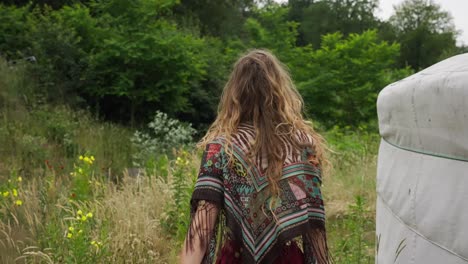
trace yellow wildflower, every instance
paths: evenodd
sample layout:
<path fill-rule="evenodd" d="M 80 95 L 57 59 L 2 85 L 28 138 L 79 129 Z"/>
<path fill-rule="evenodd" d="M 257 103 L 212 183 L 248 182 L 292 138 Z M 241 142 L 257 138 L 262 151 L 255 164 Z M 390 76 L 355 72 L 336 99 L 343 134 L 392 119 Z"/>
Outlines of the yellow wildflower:
<path fill-rule="evenodd" d="M 91 218 L 93 217 L 93 215 L 90 211 L 89 213 L 87 213 L 86 217 Z"/>
<path fill-rule="evenodd" d="M 87 216 L 82 216 L 81 218 L 81 222 L 82 220 L 83 222 L 87 220 Z"/>
<path fill-rule="evenodd" d="M 95 161 L 95 157 L 93 156 L 92 156 L 89 158 L 93 161 Z"/>
<path fill-rule="evenodd" d="M 22 182 L 22 177 L 21 176 L 17 178 L 18 183 L 19 182 Z"/>
<path fill-rule="evenodd" d="M 79 160 L 83 160 L 83 156 L 81 154 L 79 157 Z"/>
<path fill-rule="evenodd" d="M 98 248 L 103 245 L 102 244 L 101 242 L 93 241 L 95 240 L 91 241 L 91 245 L 96 246 L 94 247 Z"/>
<path fill-rule="evenodd" d="M 87 157 L 84 157 L 83 161 L 84 159 L 84 162 L 91 164 L 92 164 L 92 160 Z"/>
<path fill-rule="evenodd" d="M 20 200 L 16 200 L 15 203 L 15 205 L 20 206 L 24 203 Z"/>
<path fill-rule="evenodd" d="M 67 229 L 71 232 L 75 231 L 74 230 L 74 227 L 72 226 L 71 226 Z"/>
<path fill-rule="evenodd" d="M 2 196 L 3 194 L 3 197 L 8 197 L 9 196 L 9 192 L 8 191 L 4 191 L 6 192 L 3 192 Z"/>
<path fill-rule="evenodd" d="M 82 210 L 78 210 L 77 213 L 77 215 L 82 215 L 82 213 L 83 215 Z"/>
<path fill-rule="evenodd" d="M 72 233 L 67 233 L 67 238 L 72 238 Z"/>
<path fill-rule="evenodd" d="M 80 229 L 78 232 L 78 234 L 84 233 L 82 232 L 84 231 Z"/>
<path fill-rule="evenodd" d="M 19 196 L 18 195 L 17 189 L 13 189 L 13 196 L 15 197 Z"/>

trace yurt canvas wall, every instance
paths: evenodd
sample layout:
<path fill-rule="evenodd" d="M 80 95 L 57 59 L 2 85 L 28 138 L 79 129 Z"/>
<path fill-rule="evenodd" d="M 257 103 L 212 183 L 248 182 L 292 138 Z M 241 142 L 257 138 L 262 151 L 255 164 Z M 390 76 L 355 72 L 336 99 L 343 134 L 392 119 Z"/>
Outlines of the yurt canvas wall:
<path fill-rule="evenodd" d="M 380 133 L 382 137 L 379 152 L 377 178 L 377 203 L 376 232 L 378 243 L 376 263 L 381 264 L 395 263 L 454 264 L 468 264 L 468 54 L 463 54 L 445 60 L 409 77 L 388 86 L 380 92 L 377 103 Z"/>

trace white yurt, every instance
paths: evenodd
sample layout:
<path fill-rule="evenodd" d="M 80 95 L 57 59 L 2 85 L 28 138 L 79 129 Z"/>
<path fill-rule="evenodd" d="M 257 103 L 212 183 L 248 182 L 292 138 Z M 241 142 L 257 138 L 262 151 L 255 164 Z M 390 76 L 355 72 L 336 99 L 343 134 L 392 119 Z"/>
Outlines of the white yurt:
<path fill-rule="evenodd" d="M 468 264 L 468 54 L 462 54 L 445 60 L 409 77 L 388 86 L 380 92 L 377 102 L 379 125 L 381 140 L 379 151 L 377 178 L 377 205 L 376 224 L 377 248 L 376 263 L 381 264 L 395 263 L 454 264 Z"/>

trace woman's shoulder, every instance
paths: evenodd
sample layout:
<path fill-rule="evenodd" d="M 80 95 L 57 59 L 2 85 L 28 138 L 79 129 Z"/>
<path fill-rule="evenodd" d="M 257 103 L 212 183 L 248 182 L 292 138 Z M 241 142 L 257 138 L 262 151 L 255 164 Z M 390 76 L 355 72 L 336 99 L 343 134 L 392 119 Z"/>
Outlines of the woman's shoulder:
<path fill-rule="evenodd" d="M 302 143 L 309 144 L 313 144 L 313 137 L 311 133 L 302 129 L 297 129 L 295 135 L 298 140 Z"/>

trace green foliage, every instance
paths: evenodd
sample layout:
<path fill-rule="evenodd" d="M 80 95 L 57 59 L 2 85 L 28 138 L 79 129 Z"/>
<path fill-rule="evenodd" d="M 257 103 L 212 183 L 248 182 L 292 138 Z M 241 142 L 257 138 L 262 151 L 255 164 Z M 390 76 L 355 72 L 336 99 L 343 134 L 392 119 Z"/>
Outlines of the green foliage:
<path fill-rule="evenodd" d="M 96 181 L 95 168 L 93 164 L 95 160 L 94 156 L 79 155 L 78 164 L 74 164 L 74 171 L 69 174 L 72 178 L 71 185 L 71 190 L 70 199 L 80 201 L 85 201 L 96 195 L 93 192 L 93 185 L 100 183 Z"/>
<path fill-rule="evenodd" d="M 31 15 L 35 21 L 35 26 L 28 32 L 31 40 L 31 46 L 32 54 L 36 57 L 37 63 L 32 65 L 31 73 L 38 79 L 42 86 L 41 93 L 45 94 L 48 99 L 52 101 L 65 102 L 74 102 L 79 101 L 79 98 L 75 98 L 83 87 L 82 77 L 86 71 L 88 63 L 88 54 L 93 46 L 93 41 L 94 37 L 98 33 L 92 28 L 95 27 L 95 23 L 91 17 L 87 8 L 80 5 L 70 7 L 65 7 L 59 10 L 55 11 L 46 8 L 42 10 L 38 9 L 34 9 Z"/>
<path fill-rule="evenodd" d="M 76 137 L 76 133 L 79 126 L 79 120 L 75 117 L 70 119 L 70 113 L 66 111 L 56 111 L 54 115 L 50 115 L 50 108 L 45 106 L 39 105 L 31 113 L 31 118 L 42 124 L 41 130 L 41 134 L 44 134 L 46 138 L 56 144 L 63 146 L 67 158 L 73 158 L 78 153 L 79 147 L 73 139 Z M 44 146 L 45 142 L 44 143 L 38 146 Z"/>
<path fill-rule="evenodd" d="M 157 111 L 154 116 L 153 120 L 148 125 L 148 132 L 140 131 L 135 132 L 131 140 L 137 150 L 134 156 L 134 164 L 137 166 L 143 166 L 153 162 L 160 158 L 161 155 L 170 155 L 173 150 L 182 148 L 185 145 L 187 145 L 192 142 L 192 135 L 196 132 L 191 126 L 191 124 L 184 124 L 177 120 L 169 118 L 167 114 Z"/>
<path fill-rule="evenodd" d="M 173 116 L 177 113 L 194 112 L 193 105 L 189 100 L 197 89 L 207 90 L 201 87 L 201 83 L 207 79 L 208 60 L 218 55 L 208 50 L 207 41 L 177 27 L 175 23 L 163 17 L 177 1 L 139 1 L 135 2 L 121 1 L 107 1 L 93 6 L 101 15 L 98 22 L 107 29 L 90 58 L 90 65 L 86 79 L 89 84 L 83 90 L 90 96 L 101 99 L 102 104 L 108 104 L 110 100 L 113 107 L 121 109 L 119 115 L 131 119 L 131 125 L 139 115 L 146 117 L 151 114 L 142 107 L 149 103 L 156 106 L 160 110 Z M 202 106 L 206 101 L 198 99 Z M 141 117 L 138 121 L 146 120 Z"/>
<path fill-rule="evenodd" d="M 299 46 L 310 44 L 314 47 L 319 49 L 322 37 L 320 36 L 339 31 L 346 36 L 352 33 L 361 33 L 367 30 L 377 28 L 378 21 L 375 15 L 378 5 L 378 0 L 321 0 L 317 1 L 303 0 L 295 0 L 289 1 L 291 8 L 289 14 L 290 19 L 299 23 L 299 31 L 300 35 L 298 41 Z"/>
<path fill-rule="evenodd" d="M 309 114 L 319 119 L 326 126 L 332 126 L 336 124 L 343 126 L 348 125 L 356 126 L 370 121 L 375 118 L 376 108 L 375 102 L 379 91 L 388 84 L 398 79 L 389 80 L 390 77 L 410 74 L 409 70 L 395 72 L 394 65 L 398 54 L 399 44 L 389 44 L 385 42 L 378 42 L 376 31 L 368 31 L 360 35 L 352 34 L 345 40 L 340 33 L 327 35 L 323 37 L 322 47 L 313 53 L 312 58 L 313 64 L 308 65 L 310 73 L 314 73 L 309 80 L 299 82 L 298 87 L 309 107 Z"/>
<path fill-rule="evenodd" d="M 25 55 L 32 55 L 30 54 L 22 54 L 28 51 L 31 42 L 28 35 L 24 33 L 29 31 L 31 27 L 34 27 L 34 23 L 30 20 L 28 7 L 27 6 L 19 8 L 12 6 L 5 6 L 0 3 L 0 56 L 9 59 L 18 59 Z"/>
<path fill-rule="evenodd" d="M 263 9 L 260 9 L 257 13 L 257 18 L 249 18 L 246 22 L 245 27 L 250 36 L 248 46 L 255 47 L 265 47 L 277 52 L 286 52 L 292 48 L 294 48 L 297 35 L 297 28 L 298 24 L 294 22 L 286 21 L 286 18 L 288 9 L 279 5 L 270 5 Z"/>
<path fill-rule="evenodd" d="M 85 3 L 93 1 L 91 0 L 3 0 L 0 2 L 2 2 L 9 5 L 14 5 L 21 6 L 25 5 L 40 6 L 47 6 L 45 5 L 52 7 L 53 9 L 57 9 L 62 7 L 66 5 L 71 5 L 75 3 Z"/>
<path fill-rule="evenodd" d="M 248 0 L 226 1 L 143 0 L 133 1 L 112 0 L 96 1 L 40 1 L 21 7 L 0 5 L 0 55 L 21 65 L 23 57 L 34 56 L 36 62 L 29 65 L 28 73 L 38 85 L 34 92 L 48 102 L 63 103 L 89 108 L 98 116 L 136 126 L 147 122 L 155 110 L 163 111 L 172 117 L 191 122 L 200 131 L 204 131 L 214 118 L 218 99 L 232 64 L 239 54 L 250 48 L 266 48 L 272 50 L 289 69 L 297 85 L 305 95 L 308 115 L 320 120 L 326 127 L 365 124 L 375 117 L 375 100 L 377 92 L 388 84 L 409 74 L 406 64 L 417 70 L 464 50 L 455 46 L 456 31 L 450 16 L 431 1 L 409 0 L 397 7 L 395 15 L 388 21 L 378 21 L 375 16 L 377 0 L 293 0 L 280 4 L 273 1 L 256 1 Z M 15 88 L 18 93 L 25 90 Z"/>
<path fill-rule="evenodd" d="M 202 34 L 217 36 L 223 38 L 229 38 L 235 35 L 239 35 L 242 26 L 250 9 L 252 9 L 255 5 L 254 0 L 219 0 L 215 1 L 209 0 L 200 0 L 196 1 L 186 0 L 180 0 L 180 4 L 175 8 L 175 12 L 181 24 L 192 23 L 198 24 Z"/>
<path fill-rule="evenodd" d="M 75 212 L 68 212 L 72 215 L 64 216 L 68 225 L 60 225 L 65 231 L 65 236 L 53 238 L 57 239 L 49 244 L 53 245 L 56 243 L 64 243 L 61 245 L 54 245 L 58 250 L 55 252 L 54 257 L 57 261 L 65 263 L 95 263 L 102 258 L 105 253 L 106 248 L 102 241 L 93 237 L 97 235 L 95 231 L 97 224 L 93 216 L 92 212 L 84 212 L 80 209 Z M 49 226 L 51 232 L 58 227 Z M 71 211 L 70 208 L 65 208 Z"/>
<path fill-rule="evenodd" d="M 247 35 L 247 47 L 264 48 L 271 50 L 290 70 L 294 80 L 297 82 L 310 79 L 312 75 L 308 67 L 313 63 L 312 58 L 312 50 L 310 46 L 301 47 L 297 47 L 295 43 L 298 33 L 297 31 L 298 23 L 291 21 L 287 21 L 287 16 L 288 8 L 276 4 L 272 4 L 258 11 L 255 18 L 249 18 L 246 22 L 245 27 Z"/>
<path fill-rule="evenodd" d="M 188 231 L 191 219 L 190 214 L 191 205 L 190 203 L 190 199 L 194 189 L 197 176 L 196 170 L 192 167 L 187 166 L 190 164 L 189 153 L 185 151 L 181 151 L 175 161 L 175 163 L 172 169 L 173 179 L 174 179 L 170 186 L 170 189 L 173 194 L 173 201 L 167 201 L 165 212 L 166 212 L 166 216 L 162 223 L 163 228 L 170 234 L 174 236 L 179 243 L 183 242 Z"/>
<path fill-rule="evenodd" d="M 100 97 L 109 96 L 126 98 L 128 102 L 127 111 L 131 111 L 129 116 L 133 119 L 136 109 L 146 102 L 153 102 L 160 105 L 160 110 L 173 114 L 184 110 L 188 103 L 186 97 L 191 87 L 196 86 L 206 73 L 205 69 L 206 64 L 198 54 L 202 44 L 199 40 L 177 32 L 174 26 L 169 23 L 162 21 L 148 27 L 146 32 L 136 32 L 132 30 L 117 33 L 104 40 L 96 53 L 92 58 L 91 68 L 93 84 L 87 87 L 86 91 L 91 95 Z M 163 104 L 168 101 L 172 104 Z"/>
<path fill-rule="evenodd" d="M 190 200 L 197 174 L 198 162 L 194 154 L 181 150 L 175 153 L 174 159 L 162 155 L 146 166 L 152 174 L 161 177 L 143 180 L 130 178 L 116 183 L 107 177 L 111 173 L 119 173 L 131 165 L 133 155 L 132 134 L 127 128 L 103 122 L 93 117 L 86 111 L 77 111 L 69 107 L 44 105 L 40 98 L 25 96 L 19 87 L 29 85 L 24 79 L 28 78 L 21 69 L 21 65 L 1 68 L 0 75 L 7 77 L 0 80 L 6 89 L 1 90 L 0 125 L 1 140 L 0 157 L 0 191 L 8 193 L 8 199 L 0 200 L 0 213 L 4 221 L 0 221 L 1 237 L 7 236 L 11 241 L 19 241 L 15 252 L 2 244 L 0 248 L 0 263 L 22 256 L 26 262 L 87 263 L 104 263 L 124 261 L 126 257 L 136 261 L 144 256 L 168 255 L 167 245 L 177 245 L 173 250 L 177 252 L 185 236 L 190 218 Z M 328 229 L 333 255 L 338 263 L 362 263 L 372 258 L 373 232 L 372 205 L 375 186 L 375 165 L 378 135 L 368 131 L 376 128 L 374 123 L 370 122 L 367 127 L 361 124 L 357 131 L 352 127 L 336 127 L 323 133 L 334 150 L 332 160 L 336 170 L 330 178 L 325 177 L 323 186 L 328 200 Z M 339 214 L 331 213 L 337 201 L 351 201 L 356 194 L 363 198 Z M 130 203 L 138 208 L 159 208 L 166 213 L 162 215 L 151 210 L 133 210 L 131 214 L 135 227 L 129 230 L 127 210 Z M 165 116 L 157 131 L 165 131 L 160 128 L 176 128 L 181 124 Z M 150 204 L 154 201 L 143 201 L 146 195 L 153 192 L 160 198 L 153 207 L 139 207 L 137 203 Z M 11 224 L 12 234 L 21 233 L 24 237 L 8 237 L 8 230 L 2 228 Z M 24 203 L 19 206 L 15 204 L 13 189 L 17 189 L 18 197 Z M 68 139 L 73 148 L 74 157 L 68 157 L 67 146 Z M 109 222 L 118 227 L 109 232 Z M 228 54 L 235 54 L 233 42 Z M 89 213 L 93 214 L 92 218 L 81 219 Z M 88 153 L 93 153 L 97 159 L 91 163 L 92 157 Z M 4 169 L 13 170 L 12 174 L 6 174 Z M 154 189 L 148 188 L 147 184 L 160 187 Z M 166 233 L 158 233 L 159 228 L 163 228 Z M 175 144 L 183 148 L 185 143 Z M 77 155 L 87 153 L 81 159 Z M 5 261 L 4 251 L 9 253 Z M 118 215 L 120 220 L 112 221 Z M 310 49 L 307 54 L 315 54 Z M 343 195 L 338 200 L 335 195 Z M 18 143 L 24 140 L 28 144 Z M 18 180 L 22 175 L 22 183 Z M 119 255 L 114 257 L 118 249 Z"/>
<path fill-rule="evenodd" d="M 397 39 L 401 44 L 401 52 L 400 65 L 408 65 L 417 70 L 425 68 L 441 60 L 457 53 L 456 44 L 456 39 L 457 33 L 451 15 L 447 12 L 442 10 L 440 6 L 431 0 L 407 0 L 396 7 L 395 14 L 391 17 L 389 21 L 393 26 L 395 30 Z"/>
<path fill-rule="evenodd" d="M 336 125 L 324 133 L 327 142 L 333 150 L 338 153 L 345 153 L 351 157 L 342 157 L 341 159 L 349 162 L 353 163 L 352 159 L 356 156 L 377 155 L 377 149 L 375 143 L 380 139 L 380 135 L 375 132 L 377 128 L 372 126 L 372 125 L 376 126 L 378 124 L 372 123 L 370 125 L 360 124 L 357 128 L 353 128 L 350 126 L 340 127 Z"/>
<path fill-rule="evenodd" d="M 95 219 L 93 213 L 88 210 L 85 206 L 77 204 L 71 204 L 60 208 L 51 208 L 47 210 L 49 214 L 43 228 L 38 230 L 40 237 L 38 242 L 40 247 L 50 249 L 52 251 L 48 254 L 48 258 L 54 262 L 65 263 L 102 263 L 102 258 L 108 254 L 105 243 L 106 235 L 105 222 L 99 219 Z"/>
<path fill-rule="evenodd" d="M 17 175 L 16 171 L 12 171 L 8 179 L 3 182 L 0 182 L 0 218 L 5 219 L 14 220 L 11 217 L 11 211 L 13 211 L 15 207 L 19 207 L 23 205 L 22 194 L 23 190 L 22 189 L 22 181 L 23 181 L 22 177 Z"/>
<path fill-rule="evenodd" d="M 333 257 L 337 263 L 354 263 L 358 264 L 367 263 L 374 263 L 374 248 L 369 242 L 369 237 L 373 236 L 366 230 L 372 230 L 375 224 L 373 220 L 369 216 L 370 212 L 367 207 L 367 202 L 364 197 L 358 195 L 355 198 L 355 202 L 349 206 L 349 214 L 340 219 L 338 219 L 331 224 L 333 230 L 339 230 L 344 233 L 335 241 L 336 247 Z"/>
<path fill-rule="evenodd" d="M 43 97 L 36 95 L 31 91 L 38 90 L 38 84 L 34 84 L 21 63 L 9 68 L 3 59 L 0 63 L 0 120 L 0 142 L 1 146 L 0 151 L 0 174 L 2 169 L 19 169 L 24 177 L 38 171 L 38 169 L 47 169 L 46 159 L 57 173 L 63 173 L 64 169 L 72 167 L 77 156 L 81 153 L 93 153 L 99 160 L 99 171 L 104 170 L 110 176 L 114 170 L 120 173 L 125 168 L 131 165 L 132 147 L 130 139 L 132 132 L 128 129 L 111 123 L 101 123 L 90 115 L 88 111 L 80 110 L 74 110 L 66 106 L 53 106 L 44 104 Z"/>
<path fill-rule="evenodd" d="M 239 49 L 231 50 L 225 47 L 225 43 L 218 39 L 205 37 L 200 55 L 206 64 L 205 73 L 204 77 L 196 86 L 190 87 L 186 106 L 182 112 L 176 116 L 181 119 L 192 123 L 199 133 L 206 131 L 208 125 L 214 120 L 217 110 L 218 103 L 224 84 L 227 79 L 232 61 L 236 59 Z M 229 43 L 229 45 L 233 45 L 235 41 Z M 198 136 L 202 136 L 200 133 Z"/>
<path fill-rule="evenodd" d="M 395 43 L 389 44 L 378 40 L 377 31 L 368 31 L 361 34 L 351 34 L 348 38 L 344 38 L 342 34 L 336 33 L 323 36 L 321 48 L 314 51 L 311 46 L 297 47 L 295 44 L 298 33 L 297 28 L 298 24 L 294 22 L 286 22 L 288 9 L 283 6 L 271 5 L 257 13 L 257 19 L 249 18 L 246 22 L 246 30 L 248 34 L 248 46 L 267 48 L 273 51 L 283 61 L 287 64 L 298 87 L 306 102 L 306 110 L 309 115 L 320 121 L 326 127 L 350 125 L 356 127 L 360 124 L 372 121 L 376 115 L 375 102 L 379 91 L 387 85 L 409 74 L 409 69 L 396 69 L 395 65 L 398 59 L 399 45 Z"/>

